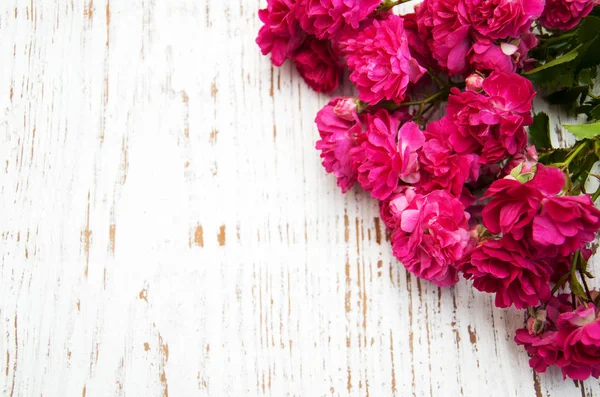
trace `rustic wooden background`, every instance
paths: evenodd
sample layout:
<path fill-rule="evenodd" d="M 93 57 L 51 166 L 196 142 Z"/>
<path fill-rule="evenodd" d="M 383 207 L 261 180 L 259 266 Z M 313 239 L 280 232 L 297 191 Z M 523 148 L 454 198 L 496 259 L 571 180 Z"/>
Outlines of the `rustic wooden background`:
<path fill-rule="evenodd" d="M 317 135 L 312 119 L 329 98 L 310 91 L 290 65 L 274 69 L 253 42 L 259 26 L 257 11 L 265 1 L 167 0 L 1 0 L 0 5 L 0 224 L 1 235 L 0 324 L 0 384 L 2 396 L 62 397 L 81 396 L 455 396 L 600 396 L 596 379 L 579 388 L 555 371 L 537 376 L 528 367 L 526 354 L 512 342 L 514 330 L 523 324 L 523 312 L 495 309 L 490 297 L 475 291 L 465 282 L 445 291 L 411 277 L 393 257 L 374 201 L 357 190 L 343 196 L 321 166 L 314 144 Z"/>

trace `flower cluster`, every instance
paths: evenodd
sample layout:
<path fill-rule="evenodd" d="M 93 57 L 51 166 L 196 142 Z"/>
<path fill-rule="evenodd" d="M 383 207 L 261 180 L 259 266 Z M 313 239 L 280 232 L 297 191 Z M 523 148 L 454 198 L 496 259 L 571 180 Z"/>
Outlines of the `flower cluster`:
<path fill-rule="evenodd" d="M 401 1 L 350 0 L 268 0 L 268 7 L 258 14 L 264 24 L 256 41 L 276 66 L 291 58 L 301 75 L 314 90 L 328 92 L 336 88 L 346 67 L 358 97 L 336 97 L 318 112 L 315 121 L 320 137 L 316 144 L 326 171 L 334 175 L 343 194 L 358 185 L 380 203 L 380 215 L 390 235 L 393 255 L 414 275 L 443 287 L 455 285 L 461 276 L 480 291 L 494 294 L 496 307 L 528 310 L 527 326 L 517 331 L 515 341 L 532 356 L 530 366 L 540 373 L 553 364 L 561 368 L 564 375 L 577 380 L 600 376 L 600 292 L 588 289 L 586 278 L 592 277 L 586 265 L 600 225 L 600 211 L 593 205 L 600 188 L 592 196 L 586 192 L 586 182 L 594 162 L 600 159 L 600 133 L 583 132 L 575 148 L 553 149 L 547 136 L 548 122 L 546 114 L 533 115 L 534 83 L 552 75 L 538 72 L 569 61 L 592 46 L 591 28 L 584 34 L 564 32 L 577 27 L 593 8 L 596 0 L 424 0 L 411 14 L 399 16 L 389 10 Z M 591 100 L 581 107 L 591 120 L 599 116 L 600 98 L 590 93 Z M 533 54 L 559 54 L 566 53 L 567 60 L 534 59 Z M 580 69 L 592 62 L 588 59 L 577 64 Z M 575 41 L 587 36 L 590 44 Z M 572 294 L 558 292 L 568 286 Z M 583 94 L 578 85 L 575 98 Z"/>

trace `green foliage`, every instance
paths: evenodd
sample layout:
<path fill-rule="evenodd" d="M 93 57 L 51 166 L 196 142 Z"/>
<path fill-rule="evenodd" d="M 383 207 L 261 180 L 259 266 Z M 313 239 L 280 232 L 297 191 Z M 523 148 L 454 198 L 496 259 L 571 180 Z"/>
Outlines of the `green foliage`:
<path fill-rule="evenodd" d="M 534 118 L 533 123 L 529 128 L 529 135 L 532 142 L 535 146 L 538 151 L 541 150 L 551 148 L 551 144 L 549 132 L 549 118 L 547 114 L 543 112 L 535 114 Z"/>
<path fill-rule="evenodd" d="M 565 128 L 574 135 L 577 139 L 593 139 L 600 135 L 600 122 L 596 122 L 594 123 L 574 125 L 564 125 Z"/>
<path fill-rule="evenodd" d="M 580 112 L 587 108 L 576 108 L 577 104 L 582 105 L 597 73 L 597 67 L 600 63 L 600 14 L 597 9 L 596 11 L 584 19 L 575 30 L 567 32 L 556 32 L 540 36 L 540 45 L 532 51 L 532 56 L 540 60 L 537 67 L 523 74 L 539 86 L 550 92 L 558 91 L 548 97 L 550 103 L 558 104 L 576 112 Z"/>

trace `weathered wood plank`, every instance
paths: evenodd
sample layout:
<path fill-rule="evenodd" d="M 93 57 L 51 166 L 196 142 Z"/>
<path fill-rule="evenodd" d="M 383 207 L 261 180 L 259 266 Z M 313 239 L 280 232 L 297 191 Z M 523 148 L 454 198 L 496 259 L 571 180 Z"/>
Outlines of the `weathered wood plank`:
<path fill-rule="evenodd" d="M 274 70 L 253 43 L 259 24 L 256 12 L 263 2 L 230 3 L 207 0 L 95 0 L 60 2 L 45 0 L 4 0 L 0 5 L 0 91 L 1 171 L 0 388 L 5 396 L 284 396 L 478 396 L 572 396 L 580 393 L 571 382 L 563 382 L 556 371 L 534 378 L 524 353 L 512 343 L 513 330 L 523 322 L 520 311 L 494 309 L 491 298 L 473 290 L 466 281 L 444 291 L 408 275 L 393 258 L 374 202 L 357 190 L 342 197 L 332 178 L 323 172 L 314 145 L 316 134 L 312 119 L 329 98 L 310 91 L 289 65 Z M 597 382 L 588 382 L 585 395 L 600 394 Z"/>

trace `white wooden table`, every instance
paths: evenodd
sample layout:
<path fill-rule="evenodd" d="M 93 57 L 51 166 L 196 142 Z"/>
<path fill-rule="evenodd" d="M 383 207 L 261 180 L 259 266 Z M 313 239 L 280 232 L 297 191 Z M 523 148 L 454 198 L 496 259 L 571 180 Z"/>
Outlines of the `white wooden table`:
<path fill-rule="evenodd" d="M 0 221 L 1 238 L 0 309 L 0 395 L 14 397 L 173 396 L 559 396 L 600 395 L 598 380 L 588 381 L 582 391 L 555 370 L 537 377 L 529 368 L 526 353 L 512 342 L 515 329 L 523 324 L 522 311 L 494 309 L 491 297 L 474 291 L 466 281 L 444 291 L 410 276 L 393 257 L 374 201 L 357 190 L 343 196 L 322 167 L 314 145 L 317 135 L 312 119 L 329 97 L 311 92 L 288 63 L 281 69 L 272 68 L 253 41 L 260 24 L 256 14 L 263 1 L 170 0 L 1 0 L 0 5 Z"/>

